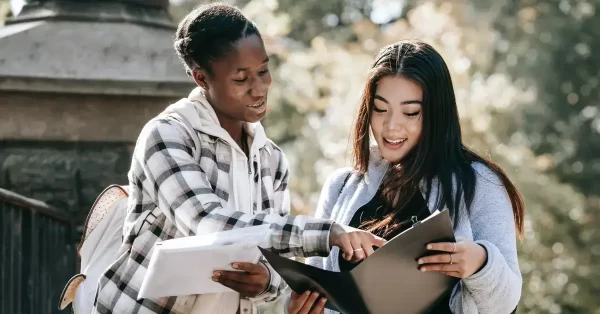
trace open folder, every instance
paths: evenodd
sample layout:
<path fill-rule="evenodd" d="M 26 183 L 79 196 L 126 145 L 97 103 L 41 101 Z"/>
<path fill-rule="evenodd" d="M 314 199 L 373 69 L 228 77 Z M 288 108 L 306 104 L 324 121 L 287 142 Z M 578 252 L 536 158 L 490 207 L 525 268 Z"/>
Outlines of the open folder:
<path fill-rule="evenodd" d="M 316 291 L 327 298 L 326 308 L 346 314 L 361 313 L 385 314 L 402 313 L 429 313 L 452 289 L 459 279 L 436 272 L 419 272 L 417 258 L 438 253 L 427 250 L 426 245 L 433 242 L 455 242 L 451 221 L 447 210 L 434 213 L 424 220 L 415 222 L 412 227 L 394 237 L 349 272 L 332 272 L 281 257 L 260 247 L 261 252 L 272 266 L 295 292 Z"/>

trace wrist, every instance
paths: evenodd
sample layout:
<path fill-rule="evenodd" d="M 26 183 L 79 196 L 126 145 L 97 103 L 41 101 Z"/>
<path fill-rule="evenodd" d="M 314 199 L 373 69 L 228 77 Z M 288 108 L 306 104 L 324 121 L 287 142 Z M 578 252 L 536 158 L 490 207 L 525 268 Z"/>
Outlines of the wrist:
<path fill-rule="evenodd" d="M 337 239 L 336 235 L 341 227 L 338 223 L 334 222 L 332 222 L 331 225 L 328 235 L 328 244 L 330 249 L 334 247 L 335 245 L 336 237 Z"/>
<path fill-rule="evenodd" d="M 258 296 L 262 295 L 268 292 L 270 288 L 272 280 L 272 274 L 270 269 L 267 265 L 265 261 L 260 261 L 260 264 L 266 269 L 267 273 L 267 281 L 265 286 L 262 292 L 258 294 Z"/>
<path fill-rule="evenodd" d="M 478 246 L 480 247 L 482 254 L 481 264 L 475 273 L 477 273 L 483 269 L 486 265 L 488 261 L 488 253 L 486 247 L 481 244 L 477 243 Z"/>

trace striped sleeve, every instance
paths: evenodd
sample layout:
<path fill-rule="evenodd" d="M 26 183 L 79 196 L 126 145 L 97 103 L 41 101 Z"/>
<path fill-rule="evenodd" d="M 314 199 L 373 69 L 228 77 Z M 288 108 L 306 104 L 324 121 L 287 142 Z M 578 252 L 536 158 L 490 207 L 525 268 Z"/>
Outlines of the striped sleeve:
<path fill-rule="evenodd" d="M 303 257 L 325 255 L 329 253 L 328 235 L 332 224 L 331 220 L 302 216 L 294 216 L 264 213 L 252 215 L 239 211 L 223 208 L 214 189 L 218 189 L 218 175 L 203 170 L 193 156 L 192 145 L 186 142 L 186 132 L 182 126 L 174 120 L 164 119 L 157 119 L 146 125 L 139 138 L 134 155 L 145 177 L 142 181 L 151 198 L 185 236 L 214 232 L 255 225 L 271 224 L 271 235 L 266 248 L 280 255 L 290 257 Z M 286 173 L 281 173 L 280 191 L 285 194 L 287 181 L 283 180 Z"/>

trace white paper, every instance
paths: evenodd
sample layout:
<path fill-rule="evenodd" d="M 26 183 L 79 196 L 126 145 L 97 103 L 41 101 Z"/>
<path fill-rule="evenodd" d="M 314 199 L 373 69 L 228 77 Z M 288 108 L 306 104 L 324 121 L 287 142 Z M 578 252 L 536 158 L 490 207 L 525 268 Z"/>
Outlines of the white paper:
<path fill-rule="evenodd" d="M 147 298 L 229 292 L 234 291 L 212 280 L 213 270 L 235 270 L 230 267 L 233 262 L 242 262 L 257 263 L 261 255 L 258 246 L 264 246 L 270 234 L 270 225 L 260 225 L 221 232 L 169 240 L 158 243 L 155 247 L 149 266 L 142 283 L 138 299 Z"/>

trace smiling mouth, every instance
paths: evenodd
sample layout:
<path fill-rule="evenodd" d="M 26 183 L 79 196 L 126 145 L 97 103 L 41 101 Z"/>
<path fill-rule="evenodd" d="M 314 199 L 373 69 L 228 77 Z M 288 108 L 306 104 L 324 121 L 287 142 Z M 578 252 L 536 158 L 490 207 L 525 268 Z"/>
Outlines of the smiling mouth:
<path fill-rule="evenodd" d="M 249 107 L 254 108 L 258 108 L 262 106 L 266 103 L 266 100 L 263 100 L 262 102 L 250 105 L 246 105 Z"/>
<path fill-rule="evenodd" d="M 384 138 L 384 141 L 390 144 L 395 145 L 400 144 L 406 141 L 407 140 L 406 138 L 402 139 L 393 139 L 395 140 Z"/>

